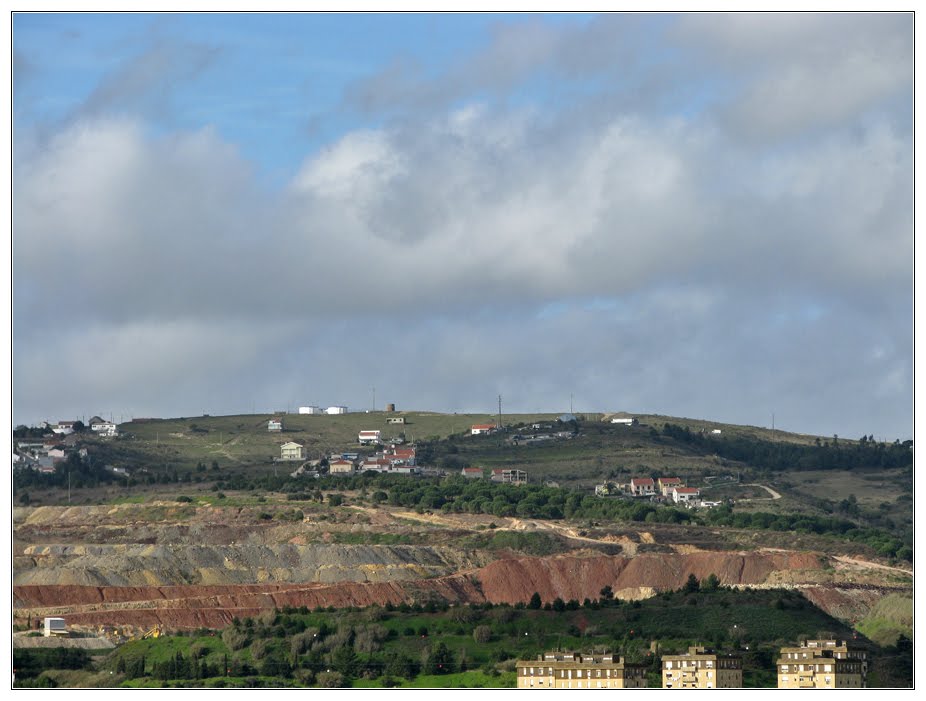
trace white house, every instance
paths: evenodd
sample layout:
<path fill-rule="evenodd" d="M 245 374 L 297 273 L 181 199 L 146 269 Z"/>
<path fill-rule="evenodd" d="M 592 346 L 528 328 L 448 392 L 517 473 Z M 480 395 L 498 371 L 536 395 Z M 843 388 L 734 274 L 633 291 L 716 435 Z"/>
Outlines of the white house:
<path fill-rule="evenodd" d="M 314 406 L 303 406 L 298 408 L 298 414 L 319 415 L 325 413 L 320 407 Z"/>
<path fill-rule="evenodd" d="M 329 406 L 325 411 L 326 414 L 332 415 L 347 414 L 347 406 Z"/>
<path fill-rule="evenodd" d="M 631 417 L 629 418 L 612 418 L 610 423 L 615 424 L 631 426 L 637 424 L 636 418 Z"/>
<path fill-rule="evenodd" d="M 493 424 L 478 424 L 476 425 L 472 425 L 471 430 L 471 435 L 476 435 L 489 434 L 496 430 L 496 426 Z"/>
<path fill-rule="evenodd" d="M 281 461 L 304 460 L 304 446 L 297 442 L 291 441 L 281 445 Z"/>
<path fill-rule="evenodd" d="M 109 437 L 117 435 L 117 426 L 115 423 L 101 419 L 91 420 L 90 428 L 95 434 L 102 436 L 109 436 Z"/>
<path fill-rule="evenodd" d="M 713 429 L 710 434 L 717 435 L 723 434 L 721 429 Z"/>
<path fill-rule="evenodd" d="M 60 421 L 57 425 L 52 427 L 52 431 L 56 434 L 63 435 L 67 435 L 73 433 L 75 421 Z"/>
<path fill-rule="evenodd" d="M 677 487 L 672 490 L 673 498 L 674 503 L 685 503 L 694 502 L 699 500 L 700 492 L 698 488 L 684 487 Z"/>
<path fill-rule="evenodd" d="M 268 420 L 268 431 L 275 432 L 281 432 L 283 429 L 283 423 L 282 418 L 275 417 Z"/>
<path fill-rule="evenodd" d="M 379 430 L 361 430 L 358 435 L 358 441 L 361 445 L 376 444 L 380 443 L 381 441 L 380 437 L 381 433 Z"/>

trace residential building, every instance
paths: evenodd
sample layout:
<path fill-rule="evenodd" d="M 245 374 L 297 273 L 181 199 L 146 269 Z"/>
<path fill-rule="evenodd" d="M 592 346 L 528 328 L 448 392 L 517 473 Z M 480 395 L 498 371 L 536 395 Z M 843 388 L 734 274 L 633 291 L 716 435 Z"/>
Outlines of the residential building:
<path fill-rule="evenodd" d="M 655 494 L 655 481 L 651 478 L 633 478 L 630 483 L 631 489 L 631 493 L 635 496 L 651 496 Z"/>
<path fill-rule="evenodd" d="M 635 425 L 638 423 L 636 418 L 631 417 L 629 418 L 612 418 L 610 422 L 612 424 L 631 426 Z"/>
<path fill-rule="evenodd" d="M 700 489 L 688 487 L 676 487 L 672 489 L 672 498 L 675 503 L 693 503 L 699 501 L 700 495 Z"/>
<path fill-rule="evenodd" d="M 304 446 L 300 443 L 291 441 L 281 445 L 281 460 L 288 461 L 303 460 L 305 456 Z"/>
<path fill-rule="evenodd" d="M 333 415 L 347 414 L 347 406 L 329 406 L 325 411 L 326 414 Z"/>
<path fill-rule="evenodd" d="M 320 407 L 314 406 L 302 406 L 298 408 L 298 414 L 313 415 L 319 415 L 325 413 Z"/>
<path fill-rule="evenodd" d="M 579 653 L 546 652 L 535 660 L 517 660 L 516 665 L 517 689 L 597 689 L 646 688 L 646 667 L 642 665 L 626 663 L 623 657 L 613 654 L 590 655 Z"/>
<path fill-rule="evenodd" d="M 471 435 L 477 435 L 490 434 L 496 430 L 496 426 L 493 424 L 477 424 L 471 426 Z"/>
<path fill-rule="evenodd" d="M 397 447 L 393 444 L 392 447 L 384 452 L 384 457 L 388 459 L 393 465 L 399 465 L 416 466 L 416 449 L 412 447 L 401 448 Z"/>
<path fill-rule="evenodd" d="M 117 435 L 117 427 L 115 423 L 95 417 L 90 420 L 90 427 L 93 432 L 100 436 L 111 437 Z"/>
<path fill-rule="evenodd" d="M 704 647 L 689 647 L 688 653 L 677 655 L 662 655 L 663 688 L 674 689 L 742 688 L 742 658 L 731 655 L 722 655 Z"/>
<path fill-rule="evenodd" d="M 58 424 L 52 427 L 52 431 L 56 434 L 65 435 L 73 433 L 76 421 L 59 421 Z"/>
<path fill-rule="evenodd" d="M 282 418 L 278 417 L 273 417 L 268 422 L 268 431 L 275 432 L 282 432 L 283 428 L 283 422 Z"/>
<path fill-rule="evenodd" d="M 329 463 L 329 474 L 353 474 L 354 470 L 354 463 L 350 460 L 338 460 Z"/>
<path fill-rule="evenodd" d="M 659 492 L 665 497 L 671 497 L 671 490 L 676 487 L 684 486 L 682 480 L 677 477 L 660 477 L 657 481 L 657 487 Z"/>
<path fill-rule="evenodd" d="M 360 467 L 362 471 L 368 471 L 372 470 L 381 472 L 388 471 L 392 464 L 390 460 L 384 457 L 372 457 L 364 460 Z"/>
<path fill-rule="evenodd" d="M 514 469 L 493 469 L 490 476 L 490 481 L 497 482 L 515 484 L 527 484 L 527 472 Z"/>
<path fill-rule="evenodd" d="M 484 476 L 484 471 L 482 468 L 474 467 L 467 468 L 462 468 L 461 473 L 462 476 L 469 479 L 482 479 Z"/>
<path fill-rule="evenodd" d="M 783 647 L 777 664 L 778 688 L 865 688 L 868 668 L 867 651 L 859 645 L 833 640 L 804 640 L 799 647 Z"/>
<path fill-rule="evenodd" d="M 380 438 L 381 432 L 378 430 L 360 430 L 358 437 L 358 443 L 362 445 L 377 444 L 381 442 Z"/>

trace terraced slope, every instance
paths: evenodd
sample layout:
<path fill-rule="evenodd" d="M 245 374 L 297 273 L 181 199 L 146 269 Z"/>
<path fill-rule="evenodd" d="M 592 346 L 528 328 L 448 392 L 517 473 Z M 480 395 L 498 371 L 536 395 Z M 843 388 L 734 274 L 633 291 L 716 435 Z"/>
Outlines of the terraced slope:
<path fill-rule="evenodd" d="M 606 585 L 621 599 L 638 599 L 683 586 L 690 573 L 701 579 L 715 573 L 725 586 L 796 587 L 823 609 L 845 620 L 860 620 L 883 595 L 912 593 L 912 572 L 806 550 L 743 549 L 711 532 L 647 525 L 645 532 L 600 528 L 590 533 L 566 522 L 547 522 L 458 514 L 417 514 L 391 508 L 347 507 L 307 515 L 294 524 L 261 520 L 257 509 L 168 504 L 25 508 L 14 512 L 14 614 L 18 621 L 63 614 L 71 626 L 94 628 L 101 625 L 146 628 L 159 624 L 169 629 L 225 626 L 234 617 L 252 616 L 264 610 L 285 606 L 359 606 L 444 601 L 454 604 L 527 601 L 535 590 L 546 601 L 596 599 Z M 460 547 L 465 542 L 505 532 L 547 534 L 565 551 L 544 557 L 525 557 L 509 550 Z M 402 535 L 418 544 L 381 545 L 336 543 L 337 538 L 371 535 Z"/>

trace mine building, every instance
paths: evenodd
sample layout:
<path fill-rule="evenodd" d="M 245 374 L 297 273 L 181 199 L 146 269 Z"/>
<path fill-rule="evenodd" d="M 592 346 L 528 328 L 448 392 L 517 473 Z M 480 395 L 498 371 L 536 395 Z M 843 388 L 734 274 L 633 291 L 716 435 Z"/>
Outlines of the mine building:
<path fill-rule="evenodd" d="M 68 632 L 65 619 L 58 617 L 46 617 L 44 620 L 44 637 L 67 636 Z"/>

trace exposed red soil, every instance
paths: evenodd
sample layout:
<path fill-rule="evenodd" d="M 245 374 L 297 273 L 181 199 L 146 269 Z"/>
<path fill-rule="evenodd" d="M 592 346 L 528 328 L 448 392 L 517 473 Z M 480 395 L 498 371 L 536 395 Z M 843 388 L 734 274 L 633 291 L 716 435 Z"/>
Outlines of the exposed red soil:
<path fill-rule="evenodd" d="M 810 553 L 767 552 L 751 553 L 700 553 L 684 554 L 651 554 L 631 558 L 601 555 L 500 559 L 479 570 L 426 580 L 374 583 L 221 585 L 213 586 L 116 587 L 70 586 L 14 586 L 14 605 L 18 617 L 54 614 L 67 616 L 69 625 L 100 625 L 149 627 L 159 624 L 169 629 L 225 626 L 235 617 L 255 616 L 261 611 L 288 606 L 331 606 L 340 607 L 436 600 L 452 603 L 514 603 L 528 600 L 536 590 L 543 600 L 598 598 L 603 587 L 609 584 L 615 591 L 640 588 L 665 590 L 681 588 L 691 573 L 700 579 L 714 573 L 724 585 L 762 585 L 773 572 L 821 569 L 820 556 Z"/>

